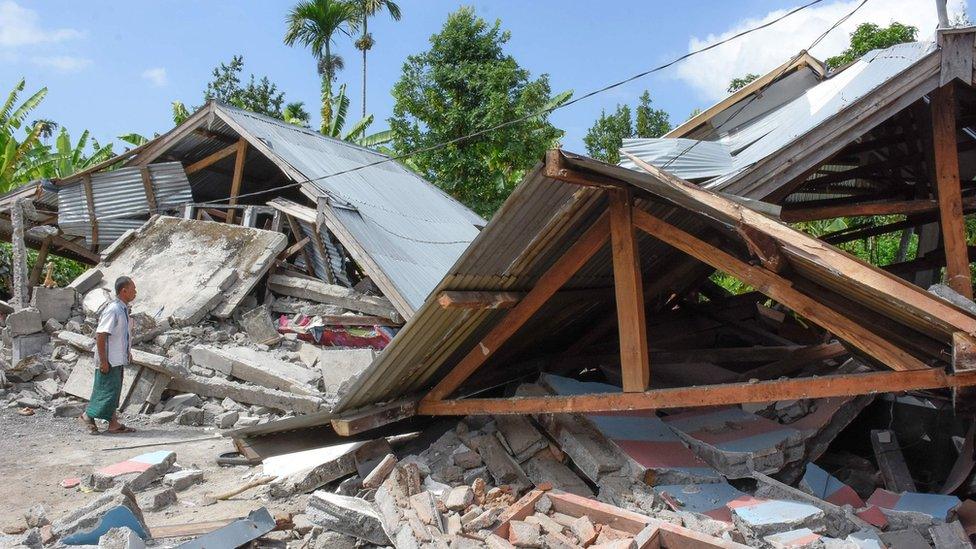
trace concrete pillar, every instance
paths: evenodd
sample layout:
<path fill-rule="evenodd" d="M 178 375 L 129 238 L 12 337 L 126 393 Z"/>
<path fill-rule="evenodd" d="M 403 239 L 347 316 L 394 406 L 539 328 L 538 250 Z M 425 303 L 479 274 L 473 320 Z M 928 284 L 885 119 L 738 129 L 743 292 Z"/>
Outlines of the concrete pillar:
<path fill-rule="evenodd" d="M 12 251 L 13 283 L 11 304 L 18 310 L 28 306 L 28 299 L 27 288 L 28 282 L 27 261 L 27 254 L 24 239 L 24 211 L 22 203 L 24 199 L 20 199 L 15 202 L 10 211 L 12 227 Z"/>

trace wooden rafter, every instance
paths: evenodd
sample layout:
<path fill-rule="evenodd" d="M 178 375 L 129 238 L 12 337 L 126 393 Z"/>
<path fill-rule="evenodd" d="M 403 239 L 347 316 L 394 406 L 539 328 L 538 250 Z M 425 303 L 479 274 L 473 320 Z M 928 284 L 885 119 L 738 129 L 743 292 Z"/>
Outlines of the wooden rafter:
<path fill-rule="evenodd" d="M 95 211 L 95 207 L 93 193 L 91 176 L 86 173 L 83 177 L 83 185 L 86 198 L 87 212 L 89 217 L 89 221 L 91 225 L 91 251 L 95 253 L 98 249 L 98 222 Z"/>
<path fill-rule="evenodd" d="M 960 187 L 959 164 L 956 140 L 955 93 L 952 83 L 940 88 L 933 93 L 931 105 L 935 176 L 946 261 L 946 282 L 954 290 L 970 299 L 973 297 L 969 257 L 966 243 L 962 201 Z"/>
<path fill-rule="evenodd" d="M 894 371 L 834 375 L 811 378 L 786 378 L 769 381 L 732 383 L 676 388 L 659 389 L 635 393 L 606 393 L 565 396 L 542 396 L 499 398 L 479 398 L 433 401 L 421 401 L 417 412 L 422 415 L 517 414 L 589 413 L 682 408 L 689 407 L 728 405 L 742 403 L 761 403 L 787 400 L 838 397 L 917 390 L 970 387 L 976 386 L 976 373 L 970 372 L 951 375 L 938 368 L 927 368 L 922 370 Z"/>
<path fill-rule="evenodd" d="M 640 261 L 634 226 L 632 221 L 633 199 L 629 189 L 614 189 L 609 192 L 609 206 L 615 294 L 618 323 L 623 390 L 627 392 L 645 391 L 648 387 L 650 378 L 645 312 Z"/>
<path fill-rule="evenodd" d="M 794 288 L 791 282 L 764 268 L 753 266 L 698 238 L 641 210 L 634 210 L 634 222 L 637 227 L 651 235 L 717 269 L 723 270 L 756 288 L 764 294 L 784 304 L 797 313 L 854 345 L 893 369 L 898 370 L 926 369 L 926 365 L 905 351 L 892 346 L 890 342 L 872 332 L 865 327 L 824 305 L 817 299 L 804 294 Z"/>
<path fill-rule="evenodd" d="M 232 206 L 236 205 L 241 186 L 243 179 L 244 165 L 246 157 L 248 142 L 242 138 L 236 145 L 236 156 L 231 188 L 228 204 Z M 227 216 L 227 223 L 234 224 L 235 209 L 229 209 Z"/>
<path fill-rule="evenodd" d="M 240 148 L 240 143 L 245 140 L 240 139 L 239 140 L 209 155 L 202 159 L 187 166 L 184 171 L 187 175 L 191 175 L 210 166 L 223 159 L 236 153 Z"/>
<path fill-rule="evenodd" d="M 541 277 L 535 287 L 530 290 L 517 306 L 507 312 L 487 335 L 430 391 L 424 400 L 441 400 L 456 389 L 490 357 L 553 296 L 607 241 L 610 235 L 609 217 L 604 213 Z"/>
<path fill-rule="evenodd" d="M 144 188 L 144 192 L 146 197 L 150 215 L 158 213 L 157 203 L 150 172 L 148 166 L 143 165 L 138 168 L 140 168 L 141 178 Z"/>

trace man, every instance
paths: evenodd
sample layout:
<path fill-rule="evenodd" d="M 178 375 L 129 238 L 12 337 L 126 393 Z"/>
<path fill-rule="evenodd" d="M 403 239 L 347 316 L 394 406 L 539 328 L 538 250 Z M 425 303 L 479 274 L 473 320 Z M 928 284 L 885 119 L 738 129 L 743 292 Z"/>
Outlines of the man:
<path fill-rule="evenodd" d="M 128 276 L 121 276 L 115 282 L 116 299 L 102 307 L 96 332 L 96 348 L 95 361 L 98 367 L 95 373 L 92 395 L 88 406 L 80 418 L 91 434 L 99 434 L 94 418 L 110 421 L 106 432 L 113 433 L 128 433 L 136 431 L 120 423 L 118 417 L 124 366 L 131 361 L 131 351 L 130 342 L 131 332 L 129 304 L 136 298 L 136 285 Z"/>

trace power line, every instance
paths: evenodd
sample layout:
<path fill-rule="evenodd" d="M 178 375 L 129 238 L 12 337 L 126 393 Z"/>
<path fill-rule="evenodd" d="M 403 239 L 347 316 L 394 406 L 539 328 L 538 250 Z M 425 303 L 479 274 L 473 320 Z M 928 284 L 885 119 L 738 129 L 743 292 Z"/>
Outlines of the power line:
<path fill-rule="evenodd" d="M 747 35 L 771 26 L 797 13 L 822 2 L 824 0 L 813 0 L 791 10 L 776 18 L 709 45 L 687 53 L 655 67 L 591 91 L 564 103 L 495 125 L 472 133 L 398 155 L 389 156 L 383 159 L 336 172 L 283 185 L 249 193 L 240 194 L 235 198 L 244 198 L 297 187 L 305 184 L 340 176 L 389 162 L 401 160 L 420 154 L 436 150 L 477 137 L 563 109 L 589 98 L 616 88 L 654 73 L 661 71 L 687 59 L 713 49 Z M 212 201 L 204 204 L 218 206 L 222 203 Z"/>

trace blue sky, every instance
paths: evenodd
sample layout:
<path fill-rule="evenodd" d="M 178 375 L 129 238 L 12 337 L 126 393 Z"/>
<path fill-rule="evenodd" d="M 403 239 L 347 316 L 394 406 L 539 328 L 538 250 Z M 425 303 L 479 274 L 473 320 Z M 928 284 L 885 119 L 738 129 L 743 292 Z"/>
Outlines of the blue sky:
<path fill-rule="evenodd" d="M 45 85 L 50 92 L 35 116 L 53 119 L 69 128 L 75 138 L 86 127 L 102 142 L 133 131 L 149 135 L 171 128 L 170 104 L 174 99 L 198 106 L 212 67 L 238 53 L 245 56 L 245 72 L 268 76 L 285 91 L 287 100 L 303 100 L 311 113 L 317 110 L 319 85 L 314 62 L 307 50 L 282 45 L 285 16 L 292 2 L 246 0 L 89 2 L 0 0 L 0 94 L 25 76 L 29 92 Z M 404 19 L 395 23 L 382 14 L 369 22 L 377 43 L 369 55 L 368 110 L 377 116 L 372 130 L 384 129 L 394 103 L 389 93 L 407 56 L 425 50 L 430 35 L 439 31 L 449 13 L 466 4 L 487 20 L 501 19 L 503 27 L 513 33 L 507 51 L 534 75 L 548 73 L 554 91 L 573 89 L 579 94 L 652 67 L 695 48 L 771 18 L 802 3 L 776 0 L 690 1 L 485 0 L 465 3 L 445 0 L 399 0 Z M 693 109 L 706 107 L 721 98 L 731 76 L 771 69 L 803 48 L 834 21 L 857 5 L 855 0 L 827 0 L 763 31 L 667 70 L 554 113 L 552 122 L 566 131 L 564 148 L 583 152 L 582 137 L 601 111 L 622 102 L 634 103 L 644 88 L 650 89 L 656 106 L 669 112 L 676 123 L 684 120 Z M 934 0 L 870 0 L 854 18 L 830 35 L 814 53 L 822 58 L 843 49 L 849 32 L 863 20 L 886 24 L 894 20 L 919 26 L 921 38 L 930 38 L 935 26 Z M 361 60 L 350 39 L 340 38 L 337 51 L 345 57 L 346 67 L 338 81 L 348 83 L 352 112 L 360 113 Z M 967 7 L 961 0 L 950 0 L 951 12 Z"/>

